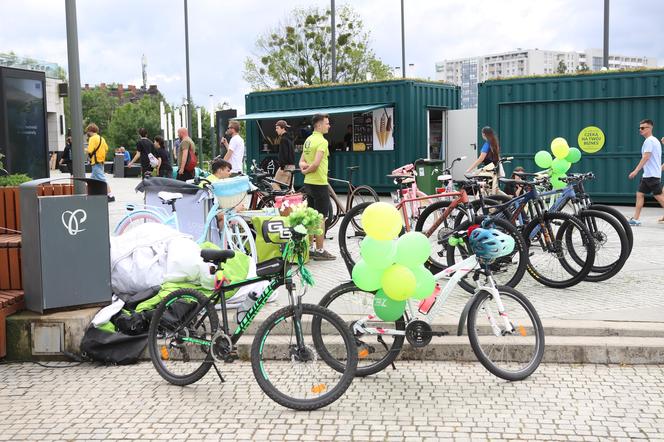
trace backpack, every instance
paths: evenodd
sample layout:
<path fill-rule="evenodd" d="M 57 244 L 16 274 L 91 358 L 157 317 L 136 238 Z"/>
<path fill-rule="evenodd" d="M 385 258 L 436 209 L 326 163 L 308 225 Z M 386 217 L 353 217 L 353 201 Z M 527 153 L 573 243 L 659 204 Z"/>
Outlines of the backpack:
<path fill-rule="evenodd" d="M 187 160 L 185 164 L 184 169 L 186 172 L 194 172 L 197 165 L 197 157 L 194 148 L 190 147 L 188 150 L 188 155 Z"/>

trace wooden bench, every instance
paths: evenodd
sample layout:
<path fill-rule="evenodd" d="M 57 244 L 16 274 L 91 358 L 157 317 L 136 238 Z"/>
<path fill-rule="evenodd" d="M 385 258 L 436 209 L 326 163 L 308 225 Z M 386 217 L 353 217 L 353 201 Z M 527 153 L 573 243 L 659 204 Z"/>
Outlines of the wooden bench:
<path fill-rule="evenodd" d="M 25 308 L 24 299 L 24 292 L 21 290 L 0 290 L 0 358 L 4 358 L 7 354 L 6 339 L 6 318 L 10 315 L 24 309 Z"/>

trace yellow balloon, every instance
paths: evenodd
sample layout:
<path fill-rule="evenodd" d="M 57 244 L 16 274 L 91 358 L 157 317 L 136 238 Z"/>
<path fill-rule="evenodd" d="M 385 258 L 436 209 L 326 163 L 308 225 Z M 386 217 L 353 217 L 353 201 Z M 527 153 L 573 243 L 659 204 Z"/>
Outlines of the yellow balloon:
<path fill-rule="evenodd" d="M 366 234 L 375 240 L 383 241 L 390 240 L 397 238 L 402 228 L 402 220 L 399 212 L 393 205 L 383 202 L 379 202 L 369 205 L 364 211 L 361 218 L 362 227 Z"/>
<path fill-rule="evenodd" d="M 555 157 L 562 159 L 566 158 L 569 153 L 570 148 L 565 138 L 559 137 L 553 140 L 551 144 L 551 150 Z"/>
<path fill-rule="evenodd" d="M 415 294 L 417 282 L 416 277 L 410 269 L 400 264 L 394 264 L 385 270 L 381 278 L 381 285 L 383 290 L 388 297 L 396 301 L 402 301 L 407 299 Z"/>

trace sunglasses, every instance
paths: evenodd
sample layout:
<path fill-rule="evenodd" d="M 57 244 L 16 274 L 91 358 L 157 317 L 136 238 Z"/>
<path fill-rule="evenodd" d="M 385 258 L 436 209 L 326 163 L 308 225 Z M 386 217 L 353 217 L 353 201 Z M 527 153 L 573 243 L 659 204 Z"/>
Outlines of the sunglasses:
<path fill-rule="evenodd" d="M 639 130 L 644 130 L 650 127 L 648 126 L 641 126 L 640 125 Z"/>

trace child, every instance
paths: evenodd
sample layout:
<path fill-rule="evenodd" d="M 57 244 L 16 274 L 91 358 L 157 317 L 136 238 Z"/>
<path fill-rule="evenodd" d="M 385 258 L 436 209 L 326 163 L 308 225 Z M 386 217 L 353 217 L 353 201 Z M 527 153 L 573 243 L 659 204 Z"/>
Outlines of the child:
<path fill-rule="evenodd" d="M 212 175 L 206 178 L 211 181 L 215 181 L 219 179 L 229 178 L 231 174 L 232 167 L 231 163 L 221 158 L 216 158 L 211 165 L 211 171 Z M 213 177 L 213 179 L 209 179 Z"/>
<path fill-rule="evenodd" d="M 505 191 L 508 195 L 516 197 L 520 195 L 523 191 L 523 187 L 512 183 L 507 183 L 505 187 Z M 519 166 L 514 169 L 511 179 L 521 180 L 521 177 L 515 173 L 519 172 L 525 172 L 524 167 Z"/>

